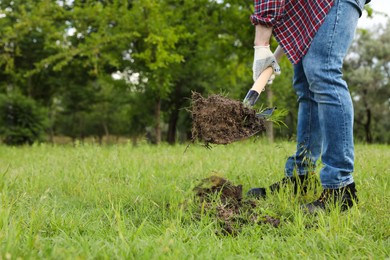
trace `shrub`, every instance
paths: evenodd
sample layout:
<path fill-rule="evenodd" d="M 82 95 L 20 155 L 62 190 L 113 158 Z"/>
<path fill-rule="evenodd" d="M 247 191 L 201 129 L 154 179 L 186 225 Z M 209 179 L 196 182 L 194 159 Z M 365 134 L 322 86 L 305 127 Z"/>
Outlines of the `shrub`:
<path fill-rule="evenodd" d="M 36 101 L 19 93 L 14 93 L 12 94 L 0 94 L 0 134 L 2 137 L 4 143 L 8 145 L 15 145 L 32 144 L 35 142 L 43 141 L 45 130 L 48 124 L 46 113 L 45 109 L 38 105 Z"/>

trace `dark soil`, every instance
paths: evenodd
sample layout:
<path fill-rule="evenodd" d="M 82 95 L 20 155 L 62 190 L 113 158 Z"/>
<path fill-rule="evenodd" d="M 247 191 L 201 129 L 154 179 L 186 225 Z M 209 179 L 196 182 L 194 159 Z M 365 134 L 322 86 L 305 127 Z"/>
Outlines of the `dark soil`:
<path fill-rule="evenodd" d="M 205 202 L 203 201 L 209 202 L 214 199 L 214 195 L 219 195 L 220 201 L 224 204 L 228 203 L 237 204 L 242 201 L 242 185 L 235 186 L 229 181 L 221 177 L 217 176 L 212 176 L 202 180 L 194 189 L 196 195 L 200 200 L 200 202 Z"/>
<path fill-rule="evenodd" d="M 207 146 L 209 143 L 214 144 L 227 144 L 250 137 L 260 132 L 265 131 L 264 123 L 263 119 L 256 117 L 256 111 L 245 106 L 239 101 L 229 99 L 220 95 L 212 95 L 207 98 L 202 97 L 199 93 L 193 92 L 192 95 L 192 120 L 193 118 L 192 135 L 193 141 L 198 140 L 204 142 Z"/>
<path fill-rule="evenodd" d="M 204 214 L 214 214 L 218 221 L 221 231 L 216 232 L 223 234 L 235 235 L 239 233 L 243 224 L 270 224 L 275 227 L 280 226 L 280 219 L 265 215 L 260 214 L 256 209 L 258 201 L 250 200 L 244 200 L 242 196 L 242 185 L 238 185 L 236 186 L 229 181 L 218 176 L 212 176 L 203 180 L 193 189 L 200 204 L 199 208 L 201 208 Z"/>

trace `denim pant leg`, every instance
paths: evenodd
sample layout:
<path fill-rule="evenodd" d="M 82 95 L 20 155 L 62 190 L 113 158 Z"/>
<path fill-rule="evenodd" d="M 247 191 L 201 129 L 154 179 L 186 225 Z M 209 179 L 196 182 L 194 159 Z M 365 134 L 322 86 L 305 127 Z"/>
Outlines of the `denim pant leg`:
<path fill-rule="evenodd" d="M 304 71 L 302 62 L 300 62 L 294 66 L 294 75 L 293 86 L 296 92 L 298 99 L 298 105 L 297 140 L 296 153 L 288 158 L 285 165 L 285 175 L 290 177 L 294 175 L 294 172 L 299 175 L 304 175 L 315 170 L 315 164 L 320 155 L 321 151 L 322 141 L 318 117 L 318 106 L 314 99 L 314 95 L 309 89 L 309 85 Z"/>
<path fill-rule="evenodd" d="M 361 14 L 361 10 L 364 0 L 336 0 L 325 20 L 313 40 L 310 48 L 308 52 L 302 60 L 303 67 L 309 86 L 311 92 L 318 107 L 318 118 L 322 139 L 322 161 L 325 166 L 321 169 L 320 176 L 323 188 L 335 189 L 348 185 L 354 181 L 351 174 L 354 169 L 353 119 L 353 109 L 351 97 L 348 88 L 347 84 L 342 77 L 342 70 L 343 60 L 354 37 L 358 19 Z"/>

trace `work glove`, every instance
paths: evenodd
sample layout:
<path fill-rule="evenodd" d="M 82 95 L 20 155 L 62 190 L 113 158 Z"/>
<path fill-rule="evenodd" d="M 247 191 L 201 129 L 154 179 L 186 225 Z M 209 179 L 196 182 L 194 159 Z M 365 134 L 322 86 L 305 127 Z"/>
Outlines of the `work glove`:
<path fill-rule="evenodd" d="M 268 81 L 268 84 L 272 84 L 273 78 L 274 80 L 275 75 L 280 75 L 281 71 L 280 67 L 274 55 L 271 51 L 269 45 L 265 46 L 254 46 L 254 58 L 252 70 L 253 70 L 253 80 L 256 81 L 256 80 L 265 69 L 269 67 L 273 67 L 274 73 Z"/>
<path fill-rule="evenodd" d="M 255 82 L 262 72 L 269 67 L 272 67 L 274 72 L 266 84 L 272 84 L 273 79 L 275 78 L 275 74 L 278 75 L 281 73 L 280 67 L 274 55 L 271 51 L 269 45 L 267 46 L 254 46 L 255 51 L 254 54 L 253 69 L 253 79 Z M 243 104 L 248 107 L 253 107 L 257 101 L 259 97 L 260 93 L 258 93 L 254 90 L 250 89 L 248 92 L 243 101 Z"/>

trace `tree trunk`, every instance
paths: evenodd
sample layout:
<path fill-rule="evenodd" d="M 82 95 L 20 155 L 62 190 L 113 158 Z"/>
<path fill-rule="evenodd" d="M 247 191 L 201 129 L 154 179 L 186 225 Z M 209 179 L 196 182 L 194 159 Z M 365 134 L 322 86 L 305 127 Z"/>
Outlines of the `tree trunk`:
<path fill-rule="evenodd" d="M 366 108 L 366 113 L 367 119 L 365 124 L 364 125 L 365 132 L 366 136 L 366 142 L 368 143 L 372 143 L 372 137 L 370 128 L 371 122 L 371 110 L 368 108 Z"/>
<path fill-rule="evenodd" d="M 158 98 L 155 105 L 155 127 L 156 143 L 157 145 L 161 143 L 161 107 L 161 99 L 159 96 Z"/>
<path fill-rule="evenodd" d="M 271 121 L 267 121 L 269 122 L 266 122 L 266 127 L 267 135 L 269 142 L 273 143 L 274 141 L 274 129 L 273 124 Z M 272 108 L 273 106 L 273 92 L 271 87 L 269 86 L 266 87 L 267 99 L 268 107 Z"/>
<path fill-rule="evenodd" d="M 106 138 L 106 143 L 109 144 L 110 144 L 110 135 L 108 126 L 105 120 L 104 121 L 103 119 L 102 124 Z"/>
<path fill-rule="evenodd" d="M 176 129 L 179 116 L 179 109 L 176 107 L 175 107 L 170 116 L 169 121 L 167 137 L 167 140 L 169 144 L 175 144 L 176 140 Z"/>
<path fill-rule="evenodd" d="M 136 135 L 133 135 L 131 138 L 133 148 L 134 146 L 135 148 L 138 144 L 138 139 Z"/>
<path fill-rule="evenodd" d="M 170 115 L 168 128 L 167 139 L 168 143 L 172 145 L 175 144 L 176 140 L 177 132 L 177 125 L 179 118 L 179 113 L 180 109 L 183 104 L 182 87 L 185 86 L 186 82 L 182 82 L 180 81 L 175 84 L 175 88 L 172 94 L 172 105 L 173 109 L 171 114 Z"/>
<path fill-rule="evenodd" d="M 53 123 L 55 120 L 55 112 L 52 112 L 56 110 L 52 109 L 51 109 L 49 113 L 50 123 L 51 121 L 49 129 L 49 142 L 52 144 L 54 144 L 54 123 Z"/>
<path fill-rule="evenodd" d="M 366 121 L 364 124 L 365 133 L 366 137 L 366 142 L 368 143 L 372 143 L 372 138 L 370 129 L 371 123 L 371 111 L 368 103 L 366 97 L 368 92 L 365 88 L 363 91 L 364 97 L 363 95 L 363 100 L 366 113 L 366 117 L 367 117 Z"/>

